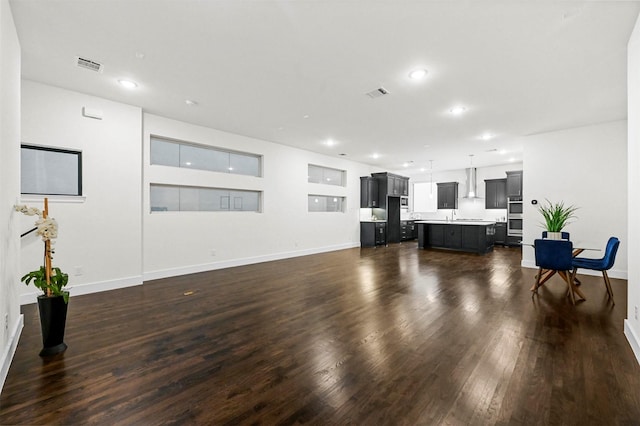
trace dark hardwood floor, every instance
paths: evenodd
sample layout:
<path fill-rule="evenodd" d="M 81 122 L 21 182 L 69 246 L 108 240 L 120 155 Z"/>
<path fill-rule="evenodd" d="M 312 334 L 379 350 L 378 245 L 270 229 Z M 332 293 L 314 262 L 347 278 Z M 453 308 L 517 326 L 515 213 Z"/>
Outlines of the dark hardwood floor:
<path fill-rule="evenodd" d="M 485 256 L 418 249 L 415 242 L 370 249 L 353 249 L 148 282 L 143 286 L 71 298 L 66 336 L 68 351 L 54 359 L 42 360 L 38 314 L 34 305 L 24 306 L 25 326 L 0 399 L 0 424 L 199 425 L 271 424 L 364 425 L 640 425 L 640 368 L 622 332 L 626 312 L 626 280 L 612 280 L 617 305 L 608 303 L 602 277 L 581 276 L 587 300 L 574 307 L 565 296 L 565 284 L 555 276 L 533 300 L 529 291 L 536 271 L 519 267 L 520 250 L 500 248 Z"/>

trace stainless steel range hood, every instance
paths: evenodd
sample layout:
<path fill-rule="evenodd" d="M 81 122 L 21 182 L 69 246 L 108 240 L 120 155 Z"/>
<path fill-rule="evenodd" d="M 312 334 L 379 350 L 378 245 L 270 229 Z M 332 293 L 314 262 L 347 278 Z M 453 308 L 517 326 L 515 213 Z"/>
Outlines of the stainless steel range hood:
<path fill-rule="evenodd" d="M 477 189 L 477 171 L 475 167 L 465 169 L 466 175 L 466 190 L 465 194 L 462 198 L 475 199 L 479 199 Z"/>

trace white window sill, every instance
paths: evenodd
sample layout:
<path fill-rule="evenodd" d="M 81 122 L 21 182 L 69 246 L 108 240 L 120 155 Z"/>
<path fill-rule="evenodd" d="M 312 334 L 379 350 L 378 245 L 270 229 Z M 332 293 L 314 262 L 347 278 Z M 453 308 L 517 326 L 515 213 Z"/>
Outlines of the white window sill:
<path fill-rule="evenodd" d="M 84 203 L 86 200 L 86 196 L 76 196 L 54 195 L 44 195 L 26 194 L 22 194 L 19 200 L 19 204 L 30 203 L 43 203 L 44 198 L 48 198 L 49 202 L 56 203 Z"/>

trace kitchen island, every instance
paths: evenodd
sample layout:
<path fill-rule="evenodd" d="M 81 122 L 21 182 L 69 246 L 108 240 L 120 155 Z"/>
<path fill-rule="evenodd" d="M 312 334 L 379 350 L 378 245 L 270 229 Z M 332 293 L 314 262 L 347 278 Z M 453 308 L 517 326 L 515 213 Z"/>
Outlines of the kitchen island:
<path fill-rule="evenodd" d="M 433 248 L 444 249 L 485 254 L 493 250 L 495 231 L 495 222 L 489 221 L 467 220 L 441 221 L 435 220 L 415 221 L 418 228 L 418 247 L 422 249 L 429 248 Z"/>

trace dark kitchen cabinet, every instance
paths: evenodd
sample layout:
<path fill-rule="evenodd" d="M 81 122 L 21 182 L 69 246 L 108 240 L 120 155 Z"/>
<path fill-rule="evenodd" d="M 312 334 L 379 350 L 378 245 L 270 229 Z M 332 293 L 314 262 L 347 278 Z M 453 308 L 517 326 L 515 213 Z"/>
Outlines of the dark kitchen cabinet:
<path fill-rule="evenodd" d="M 402 188 L 402 180 L 400 177 L 390 176 L 389 179 L 391 183 L 390 187 L 391 189 L 390 193 L 387 195 L 394 196 L 401 196 Z"/>
<path fill-rule="evenodd" d="M 506 181 L 507 179 L 507 197 L 513 198 L 518 197 L 522 197 L 523 191 L 522 192 L 523 184 L 523 171 L 506 171 L 507 176 Z"/>
<path fill-rule="evenodd" d="M 402 220 L 400 228 L 401 230 L 401 241 L 406 241 L 415 239 L 417 236 L 417 231 L 415 221 L 411 220 Z"/>
<path fill-rule="evenodd" d="M 387 241 L 386 234 L 386 222 L 360 222 L 360 231 L 361 247 L 374 247 L 378 245 L 386 245 Z"/>
<path fill-rule="evenodd" d="M 361 199 L 360 208 L 379 208 L 380 206 L 379 201 L 378 180 L 372 177 L 366 176 L 361 178 Z"/>
<path fill-rule="evenodd" d="M 400 198 L 401 197 L 387 197 L 387 230 L 386 228 L 387 236 L 387 244 L 395 243 L 399 243 L 401 240 Z"/>
<path fill-rule="evenodd" d="M 409 194 L 409 178 L 403 177 L 401 177 L 400 182 L 400 195 L 403 196 L 408 196 Z"/>
<path fill-rule="evenodd" d="M 447 225 L 433 224 L 428 224 L 426 231 L 426 238 L 427 246 L 438 247 L 445 247 L 445 238 L 444 236 Z"/>
<path fill-rule="evenodd" d="M 510 246 L 520 246 L 522 243 L 522 236 L 514 235 L 507 235 L 507 245 Z"/>
<path fill-rule="evenodd" d="M 507 179 L 491 179 L 489 180 L 485 180 L 485 209 L 507 209 Z"/>
<path fill-rule="evenodd" d="M 472 250 L 476 248 L 478 244 L 478 240 L 480 232 L 484 232 L 484 228 L 473 226 L 461 226 L 461 248 L 467 250 Z"/>
<path fill-rule="evenodd" d="M 448 182 L 446 183 L 437 183 L 437 209 L 458 209 L 458 182 Z"/>
<path fill-rule="evenodd" d="M 458 249 L 462 248 L 462 225 L 449 225 L 445 227 L 444 238 L 445 247 L 453 249 Z"/>
<path fill-rule="evenodd" d="M 494 244 L 507 245 L 507 226 L 506 222 L 496 222 L 495 227 L 495 229 Z"/>
<path fill-rule="evenodd" d="M 408 196 L 408 184 L 409 178 L 386 172 L 380 173 L 373 173 L 372 177 L 378 180 L 379 194 L 380 201 L 382 202 L 382 197 L 393 197 Z"/>
<path fill-rule="evenodd" d="M 450 223 L 445 224 L 425 223 L 418 223 L 418 245 L 420 249 L 432 248 L 445 249 L 484 254 L 493 250 L 493 246 L 495 242 L 495 226 L 492 224 L 470 225 L 471 224 L 461 225 Z"/>
<path fill-rule="evenodd" d="M 495 243 L 495 225 L 489 225 L 485 226 L 461 226 L 462 230 L 461 247 L 462 251 L 469 251 L 473 252 L 484 253 L 491 250 L 491 249 Z"/>

